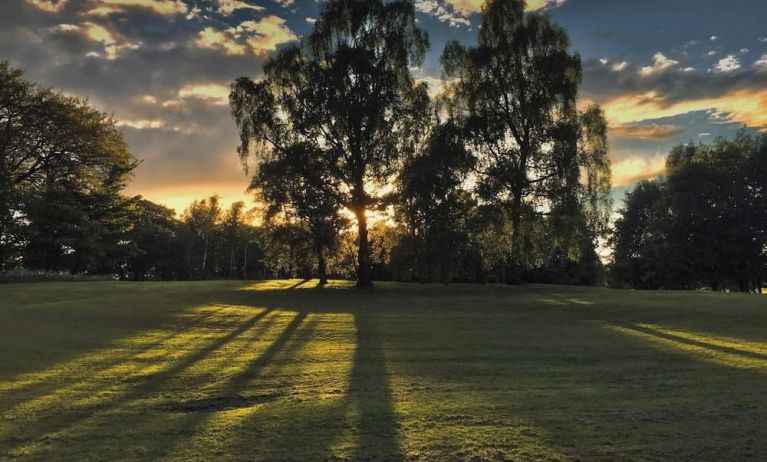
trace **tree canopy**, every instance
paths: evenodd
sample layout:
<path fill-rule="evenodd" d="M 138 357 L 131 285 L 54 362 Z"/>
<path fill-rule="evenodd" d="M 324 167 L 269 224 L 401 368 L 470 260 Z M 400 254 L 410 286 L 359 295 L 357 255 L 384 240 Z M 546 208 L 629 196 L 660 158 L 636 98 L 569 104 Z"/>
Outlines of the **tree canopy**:
<path fill-rule="evenodd" d="M 426 34 L 416 26 L 414 4 L 404 0 L 385 2 L 378 0 L 331 0 L 325 4 L 312 32 L 298 45 L 281 50 L 264 64 L 265 78 L 257 83 L 245 77 L 239 79 L 232 85 L 231 104 L 240 133 L 240 156 L 246 161 L 254 144 L 257 155 L 267 159 L 284 157 L 299 144 L 305 152 L 313 152 L 322 192 L 353 213 L 357 223 L 358 241 L 357 277 L 360 288 L 372 285 L 367 223 L 367 212 L 381 204 L 381 189 L 394 175 L 400 160 L 413 146 L 414 125 L 421 121 L 428 98 L 425 86 L 414 84 L 408 67 L 421 63 L 428 44 Z"/>

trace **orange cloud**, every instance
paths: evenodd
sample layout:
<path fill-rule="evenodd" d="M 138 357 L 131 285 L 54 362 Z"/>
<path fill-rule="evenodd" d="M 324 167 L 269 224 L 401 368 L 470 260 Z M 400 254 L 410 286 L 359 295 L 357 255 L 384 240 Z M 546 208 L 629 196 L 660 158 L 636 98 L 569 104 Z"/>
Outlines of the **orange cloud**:
<path fill-rule="evenodd" d="M 195 44 L 202 48 L 216 49 L 224 51 L 227 55 L 243 55 L 250 51 L 256 55 L 264 55 L 276 49 L 278 45 L 297 40 L 297 36 L 287 27 L 284 19 L 273 15 L 261 18 L 257 21 L 252 20 L 244 21 L 237 26 L 224 30 L 219 30 L 209 27 L 200 32 L 195 40 Z"/>
<path fill-rule="evenodd" d="M 179 90 L 178 95 L 181 98 L 194 98 L 220 105 L 227 105 L 229 101 L 230 86 L 226 85 L 210 83 L 208 84 L 194 84 L 186 85 Z"/>
<path fill-rule="evenodd" d="M 612 183 L 614 187 L 627 185 L 642 180 L 655 178 L 661 175 L 665 172 L 665 155 L 656 155 L 651 157 L 643 156 L 632 156 L 619 161 L 613 161 L 611 166 L 612 174 Z"/>
<path fill-rule="evenodd" d="M 637 94 L 623 95 L 606 102 L 603 106 L 611 125 L 620 125 L 638 121 L 676 116 L 695 111 L 712 110 L 721 115 L 725 115 L 729 120 L 736 121 L 755 128 L 767 128 L 767 89 L 744 89 L 734 91 L 715 97 L 694 99 L 675 102 L 667 101 L 665 97 L 653 91 Z"/>
<path fill-rule="evenodd" d="M 649 140 L 661 140 L 675 136 L 685 132 L 679 127 L 668 124 L 651 124 L 647 125 L 631 124 L 627 124 L 610 127 L 610 135 L 619 137 L 644 139 Z"/>
<path fill-rule="evenodd" d="M 185 3 L 180 0 L 100 0 L 98 7 L 93 9 L 88 12 L 89 15 L 104 16 L 114 13 L 124 11 L 129 8 L 140 8 L 149 10 L 157 14 L 168 16 L 186 13 L 188 9 Z"/>
<path fill-rule="evenodd" d="M 87 21 L 79 24 L 61 24 L 52 29 L 66 33 L 78 33 L 90 41 L 100 43 L 104 46 L 104 53 L 90 52 L 87 56 L 102 57 L 111 60 L 115 60 L 124 50 L 134 50 L 140 47 L 138 44 L 128 42 L 123 40 L 121 41 L 107 28 L 102 25 Z"/>
<path fill-rule="evenodd" d="M 49 13 L 55 13 L 60 11 L 68 2 L 68 0 L 26 0 L 26 4 L 27 3 Z"/>

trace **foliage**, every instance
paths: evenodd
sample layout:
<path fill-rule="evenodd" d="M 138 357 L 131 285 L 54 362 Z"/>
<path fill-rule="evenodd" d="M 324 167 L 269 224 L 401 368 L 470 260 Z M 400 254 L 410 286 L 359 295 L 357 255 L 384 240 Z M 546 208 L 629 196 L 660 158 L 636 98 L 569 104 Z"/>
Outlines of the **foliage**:
<path fill-rule="evenodd" d="M 2 62 L 0 66 L 0 123 L 4 128 L 0 134 L 0 242 L 2 248 L 0 266 L 6 267 L 17 266 L 56 272 L 66 270 L 74 272 L 106 273 L 117 272 L 119 262 L 124 261 L 129 251 L 122 244 L 122 237 L 131 227 L 126 215 L 128 202 L 120 194 L 137 162 L 129 153 L 125 142 L 113 119 L 95 109 L 85 100 L 66 96 L 25 80 L 21 72 Z"/>
<path fill-rule="evenodd" d="M 732 140 L 718 139 L 713 145 L 691 144 L 674 147 L 667 159 L 667 175 L 665 179 L 642 183 L 627 196 L 626 204 L 615 226 L 613 275 L 615 284 L 641 288 L 705 288 L 713 290 L 760 290 L 767 272 L 767 216 L 764 212 L 767 183 L 763 164 L 767 156 L 767 136 L 752 137 L 743 131 Z"/>
<path fill-rule="evenodd" d="M 255 145 L 260 156 L 268 160 L 283 156 L 297 145 L 318 161 L 315 168 L 319 175 L 322 193 L 353 213 L 357 222 L 358 250 L 357 278 L 359 287 L 372 286 L 367 223 L 367 211 L 381 204 L 381 197 L 376 191 L 393 176 L 401 156 L 412 150 L 428 101 L 425 85 L 414 86 L 408 66 L 420 64 L 428 44 L 426 34 L 416 26 L 414 5 L 409 1 L 353 0 L 332 0 L 325 3 L 312 31 L 299 45 L 283 49 L 264 63 L 265 79 L 257 83 L 242 77 L 233 84 L 230 98 L 241 141 L 238 153 L 247 162 L 251 145 Z"/>
<path fill-rule="evenodd" d="M 485 200 L 508 208 L 511 228 L 511 252 L 509 256 L 512 271 L 517 274 L 524 261 L 524 230 L 531 227 L 522 222 L 543 214 L 558 215 L 558 225 L 569 225 L 561 236 L 574 235 L 585 225 L 593 235 L 604 231 L 609 210 L 610 170 L 607 158 L 606 125 L 601 109 L 593 106 L 580 115 L 576 109 L 577 92 L 581 79 L 580 57 L 569 52 L 570 43 L 566 33 L 542 14 L 524 12 L 524 2 L 516 0 L 492 0 L 482 12 L 477 47 L 465 47 L 455 40 L 447 44 L 441 57 L 445 76 L 453 80 L 448 101 L 448 111 L 464 128 L 468 143 L 477 160 L 478 194 Z M 569 238 L 565 244 L 577 250 L 579 238 Z"/>

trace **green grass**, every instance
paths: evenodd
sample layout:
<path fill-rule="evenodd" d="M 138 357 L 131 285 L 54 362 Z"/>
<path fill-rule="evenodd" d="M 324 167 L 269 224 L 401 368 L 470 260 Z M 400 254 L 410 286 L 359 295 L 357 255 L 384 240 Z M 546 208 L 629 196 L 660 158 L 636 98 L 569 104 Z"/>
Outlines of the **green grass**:
<path fill-rule="evenodd" d="M 552 286 L 457 286 L 380 284 L 374 291 L 358 292 L 339 282 L 318 290 L 312 282 L 117 283 L 113 282 L 0 285 L 0 460 L 453 460 L 549 460 L 598 461 L 767 460 L 767 296 L 680 292 L 643 292 Z"/>

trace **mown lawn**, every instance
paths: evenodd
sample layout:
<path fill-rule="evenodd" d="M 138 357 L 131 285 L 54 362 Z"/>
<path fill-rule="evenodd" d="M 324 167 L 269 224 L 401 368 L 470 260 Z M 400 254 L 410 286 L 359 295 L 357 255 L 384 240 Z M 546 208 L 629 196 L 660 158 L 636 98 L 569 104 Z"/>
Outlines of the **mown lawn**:
<path fill-rule="evenodd" d="M 275 281 L 259 283 L 223 282 L 161 283 L 68 283 L 0 285 L 0 460 L 414 460 L 437 461 L 470 460 L 676 461 L 767 460 L 767 296 L 677 292 L 640 292 L 554 286 L 464 286 L 379 284 L 374 291 L 358 292 L 339 282 L 318 290 L 313 282 Z"/>

